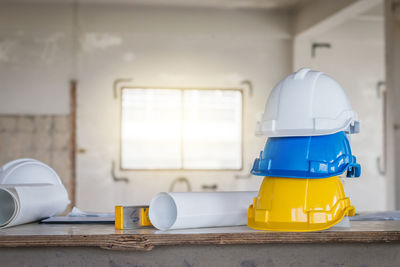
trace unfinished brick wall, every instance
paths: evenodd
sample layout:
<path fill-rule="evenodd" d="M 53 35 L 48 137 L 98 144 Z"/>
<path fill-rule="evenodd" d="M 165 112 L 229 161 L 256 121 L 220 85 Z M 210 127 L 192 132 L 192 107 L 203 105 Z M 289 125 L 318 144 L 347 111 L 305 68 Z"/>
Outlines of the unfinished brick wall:
<path fill-rule="evenodd" d="M 19 158 L 33 158 L 43 162 L 49 165 L 57 172 L 68 191 L 71 200 L 72 184 L 72 178 L 70 154 L 70 115 L 0 115 L 0 166 L 9 161 Z"/>

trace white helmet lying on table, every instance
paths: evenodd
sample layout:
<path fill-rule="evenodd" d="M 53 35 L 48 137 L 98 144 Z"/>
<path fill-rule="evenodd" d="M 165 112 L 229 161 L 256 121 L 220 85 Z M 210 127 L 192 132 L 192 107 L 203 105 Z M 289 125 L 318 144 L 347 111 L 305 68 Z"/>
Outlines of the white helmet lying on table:
<path fill-rule="evenodd" d="M 268 99 L 262 119 L 257 123 L 256 134 L 272 137 L 297 136 L 311 136 L 332 134 L 341 131 L 349 133 L 358 133 L 360 127 L 357 113 L 351 107 L 348 99 L 341 85 L 332 78 L 324 73 L 311 70 L 307 68 L 302 68 L 279 82 L 273 89 Z"/>

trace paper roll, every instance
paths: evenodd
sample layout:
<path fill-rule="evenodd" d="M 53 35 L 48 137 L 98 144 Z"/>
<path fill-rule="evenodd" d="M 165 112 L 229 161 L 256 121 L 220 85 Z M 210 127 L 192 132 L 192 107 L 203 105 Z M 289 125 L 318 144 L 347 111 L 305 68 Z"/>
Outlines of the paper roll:
<path fill-rule="evenodd" d="M 27 158 L 23 158 L 8 162 L 0 168 L 0 228 L 2 228 L 32 222 L 62 213 L 70 202 L 68 196 L 67 192 L 56 172 L 49 166 L 37 160 Z"/>
<path fill-rule="evenodd" d="M 69 203 L 68 195 L 66 190 L 62 184 L 23 184 L 19 185 L 0 185 L 0 228 L 3 228 L 35 221 L 62 213 L 66 208 Z"/>
<path fill-rule="evenodd" d="M 161 193 L 157 194 L 151 201 L 149 209 L 149 214 L 150 220 L 154 227 L 160 230 L 194 228 L 245 225 L 247 222 L 247 211 L 249 206 L 252 202 L 253 198 L 257 196 L 258 191 L 243 191 L 241 192 L 207 192 Z"/>

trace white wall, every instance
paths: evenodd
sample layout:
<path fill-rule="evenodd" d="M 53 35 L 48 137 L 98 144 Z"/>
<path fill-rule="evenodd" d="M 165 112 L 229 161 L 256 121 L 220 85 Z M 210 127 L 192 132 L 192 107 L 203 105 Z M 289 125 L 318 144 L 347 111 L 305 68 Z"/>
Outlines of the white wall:
<path fill-rule="evenodd" d="M 336 79 L 345 89 L 354 110 L 356 110 L 361 120 L 361 133 L 352 136 L 352 151 L 362 168 L 362 176 L 357 179 L 343 179 L 346 193 L 350 198 L 357 211 L 379 211 L 393 208 L 393 200 L 388 189 L 390 185 L 389 178 L 379 174 L 376 160 L 378 156 L 382 156 L 383 145 L 382 140 L 383 128 L 382 99 L 377 97 L 376 85 L 378 81 L 383 81 L 385 77 L 383 17 L 369 16 L 370 11 L 367 15 L 352 19 L 320 35 L 311 37 L 304 40 L 296 41 L 295 51 L 300 54 L 295 55 L 295 67 L 306 66 L 325 72 Z M 328 49 L 324 48 L 317 49 L 315 58 L 311 58 L 311 46 L 312 42 L 330 43 L 332 47 Z"/>
<path fill-rule="evenodd" d="M 263 147 L 265 139 L 254 137 L 254 129 L 257 118 L 263 110 L 269 92 L 273 85 L 291 70 L 291 50 L 290 17 L 286 14 L 251 11 L 193 9 L 158 9 L 123 7 L 84 6 L 79 9 L 79 35 L 81 46 L 79 61 L 78 145 L 86 149 L 87 153 L 78 155 L 78 176 L 77 203 L 80 208 L 91 210 L 111 210 L 115 204 L 147 204 L 153 195 L 161 191 L 167 191 L 172 181 L 180 175 L 189 178 L 193 190 L 200 190 L 203 184 L 218 184 L 218 190 L 258 190 L 262 177 L 237 180 L 234 176 L 239 174 L 247 175 L 254 159 Z M 111 161 L 118 159 L 119 125 L 119 101 L 113 99 L 112 83 L 116 78 L 134 78 L 132 85 L 142 86 L 213 87 L 240 87 L 241 80 L 250 79 L 254 86 L 253 96 L 245 95 L 244 171 L 240 172 L 205 171 L 201 172 L 186 171 L 148 172 L 118 172 L 118 176 L 127 176 L 130 180 L 129 184 L 113 182 L 110 175 Z"/>
<path fill-rule="evenodd" d="M 115 204 L 146 204 L 155 193 L 168 190 L 171 182 L 179 176 L 185 176 L 190 180 L 193 190 L 201 190 L 202 185 L 218 184 L 218 190 L 258 190 L 262 177 L 252 177 L 248 179 L 236 179 L 235 175 L 247 175 L 254 159 L 263 147 L 265 139 L 253 137 L 255 123 L 263 109 L 268 93 L 274 84 L 291 71 L 291 18 L 287 13 L 228 9 L 224 10 L 206 9 L 142 8 L 126 5 L 78 6 L 76 14 L 72 5 L 30 4 L 1 4 L 0 13 L 0 114 L 67 114 L 69 110 L 69 79 L 78 79 L 78 146 L 88 151 L 77 156 L 77 205 L 82 209 L 99 211 L 112 210 Z M 211 87 L 227 87 L 244 88 L 240 83 L 246 79 L 253 83 L 254 91 L 252 97 L 248 93 L 248 89 L 244 87 L 245 120 L 244 125 L 244 169 L 240 172 L 188 172 L 117 172 L 117 176 L 129 176 L 130 184 L 116 183 L 111 178 L 111 161 L 118 160 L 119 148 L 119 100 L 113 99 L 113 82 L 118 78 L 134 78 L 132 85 L 144 86 Z"/>
<path fill-rule="evenodd" d="M 73 66 L 72 9 L 72 5 L 22 5 L 2 4 L 0 8 L 0 114 L 69 114 L 69 81 L 73 75 Z"/>
<path fill-rule="evenodd" d="M 18 5 L 2 5 L 0 15 L 0 114 L 68 114 L 68 88 L 71 77 L 78 79 L 78 146 L 88 152 L 78 155 L 77 178 L 77 204 L 82 209 L 99 211 L 112 210 L 115 204 L 146 204 L 155 193 L 168 190 L 170 183 L 179 176 L 185 176 L 190 180 L 193 190 L 201 190 L 201 185 L 218 184 L 218 190 L 258 190 L 262 177 L 252 177 L 248 179 L 235 179 L 235 175 L 247 175 L 254 159 L 263 147 L 265 139 L 254 137 L 254 128 L 272 86 L 292 70 L 291 18 L 287 13 L 241 10 L 184 9 L 165 8 L 161 9 L 128 6 L 79 6 L 75 22 L 72 5 Z M 129 177 L 130 183 L 115 183 L 111 176 L 111 161 L 118 160 L 119 148 L 119 100 L 113 99 L 113 82 L 118 78 L 133 78 L 132 86 L 207 87 L 241 87 L 240 82 L 246 79 L 251 80 L 254 86 L 253 96 L 245 95 L 244 170 L 240 172 L 177 172 L 117 172 L 118 176 Z M 375 159 L 381 153 L 381 101 L 376 98 L 375 83 L 384 77 L 384 60 L 382 26 L 380 21 L 372 22 L 355 20 L 347 23 L 323 35 L 307 40 L 302 60 L 296 60 L 296 65 L 306 65 L 326 72 L 337 79 L 344 86 L 354 108 L 358 111 L 362 121 L 362 132 L 353 137 L 353 151 L 364 169 L 361 179 L 346 180 L 345 185 L 347 192 L 358 210 L 381 210 L 393 207 L 389 199 L 387 177 L 380 176 L 377 172 Z M 318 50 L 315 60 L 309 56 L 311 41 L 331 42 L 332 49 Z"/>

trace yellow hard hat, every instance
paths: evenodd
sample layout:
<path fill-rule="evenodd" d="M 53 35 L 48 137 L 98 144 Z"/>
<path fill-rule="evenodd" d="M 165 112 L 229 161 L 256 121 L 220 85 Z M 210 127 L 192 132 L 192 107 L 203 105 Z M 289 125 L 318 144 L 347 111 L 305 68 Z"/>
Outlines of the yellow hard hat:
<path fill-rule="evenodd" d="M 316 231 L 329 228 L 342 220 L 344 216 L 354 216 L 355 212 L 355 208 L 350 203 L 350 199 L 345 196 L 343 186 L 339 177 L 335 176 L 322 179 L 304 179 L 273 177 L 265 177 L 262 184 L 258 195 L 253 201 L 248 210 L 248 226 L 255 229 L 263 230 L 303 232 L 308 231 Z"/>

